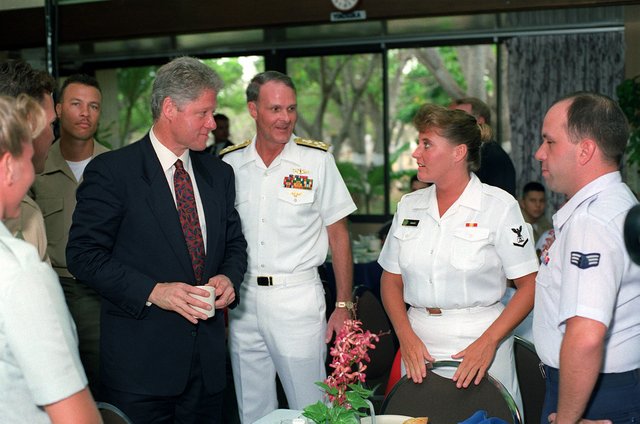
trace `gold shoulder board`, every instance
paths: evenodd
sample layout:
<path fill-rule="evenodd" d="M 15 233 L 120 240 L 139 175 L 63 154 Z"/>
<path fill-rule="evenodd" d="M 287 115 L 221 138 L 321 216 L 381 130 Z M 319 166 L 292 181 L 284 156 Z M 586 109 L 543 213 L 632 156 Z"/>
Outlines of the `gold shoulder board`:
<path fill-rule="evenodd" d="M 326 151 L 328 151 L 331 145 L 320 141 L 305 139 L 298 137 L 294 139 L 294 142 L 298 145 L 304 146 L 321 150 Z"/>
<path fill-rule="evenodd" d="M 242 149 L 250 145 L 252 140 L 248 140 L 240 144 L 231 146 L 225 148 L 220 151 L 219 156 L 221 158 L 226 154 L 234 151 Z"/>

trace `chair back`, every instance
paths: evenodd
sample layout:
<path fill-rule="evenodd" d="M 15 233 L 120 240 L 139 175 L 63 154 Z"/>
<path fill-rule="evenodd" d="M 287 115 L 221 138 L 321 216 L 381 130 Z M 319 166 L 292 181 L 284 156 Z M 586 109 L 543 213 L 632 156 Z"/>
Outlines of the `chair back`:
<path fill-rule="evenodd" d="M 127 417 L 125 413 L 115 406 L 111 404 L 104 402 L 96 402 L 96 405 L 101 415 L 104 424 L 133 424 L 131 420 Z"/>
<path fill-rule="evenodd" d="M 452 380 L 436 374 L 433 370 L 440 368 L 456 368 L 459 363 L 455 361 L 438 361 L 433 364 L 433 369 L 428 369 L 426 377 L 422 383 L 416 384 L 405 376 L 400 379 L 385 399 L 381 409 L 381 414 L 390 414 L 420 417 L 429 417 L 429 424 L 449 424 L 463 421 L 479 410 L 486 410 L 489 417 L 496 417 L 515 424 L 520 424 L 521 420 L 516 404 L 511 396 L 501 383 L 489 375 L 482 379 L 479 385 L 472 384 L 466 389 L 458 389 Z"/>
<path fill-rule="evenodd" d="M 514 338 L 514 349 L 515 363 L 523 404 L 523 414 L 526 422 L 531 423 L 536 423 L 540 422 L 546 389 L 545 382 L 540 370 L 540 360 L 532 343 L 516 335 Z"/>
<path fill-rule="evenodd" d="M 355 289 L 354 297 L 356 300 L 356 311 L 357 317 L 362 323 L 362 328 L 369 331 L 374 334 L 389 333 L 380 337 L 380 339 L 375 345 L 375 349 L 371 349 L 368 353 L 370 358 L 366 371 L 367 381 L 384 379 L 385 384 L 394 359 L 396 348 L 393 336 L 393 332 L 391 324 L 382 304 L 376 297 L 371 290 L 364 286 L 360 286 Z"/>

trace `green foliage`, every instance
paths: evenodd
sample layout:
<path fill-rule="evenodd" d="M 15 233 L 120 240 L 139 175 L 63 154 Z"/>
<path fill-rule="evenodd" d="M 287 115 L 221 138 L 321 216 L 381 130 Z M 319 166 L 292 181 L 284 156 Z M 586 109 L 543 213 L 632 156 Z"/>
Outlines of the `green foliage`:
<path fill-rule="evenodd" d="M 343 406 L 328 406 L 320 401 L 305 408 L 302 415 L 312 420 L 318 424 L 323 424 L 327 423 L 336 424 L 355 424 L 360 422 L 358 417 L 368 415 L 360 410 L 361 409 L 368 409 L 369 405 L 366 400 L 373 394 L 373 390 L 366 389 L 360 384 L 348 384 L 350 390 L 346 392 L 347 402 L 351 405 L 353 409 L 348 409 Z M 316 382 L 315 384 L 322 388 L 326 393 L 336 396 L 338 392 L 337 388 L 329 386 L 322 382 Z"/>
<path fill-rule="evenodd" d="M 246 108 L 246 99 L 245 94 L 246 84 L 242 78 L 243 72 L 243 66 L 239 62 L 237 58 L 227 58 L 223 59 L 206 59 L 203 62 L 216 71 L 224 83 L 224 87 L 219 94 L 217 100 L 219 105 L 236 112 L 244 112 Z"/>
<path fill-rule="evenodd" d="M 120 127 L 119 140 L 120 144 L 113 147 L 119 147 L 128 142 L 132 138 L 136 138 L 139 132 L 146 131 L 150 126 L 152 122 L 152 116 L 150 108 L 150 97 L 152 84 L 155 77 L 156 67 L 152 66 L 123 68 L 118 69 L 117 74 L 118 94 Z"/>
<path fill-rule="evenodd" d="M 398 102 L 399 106 L 395 118 L 408 125 L 412 120 L 419 107 L 426 103 L 432 103 L 446 106 L 450 104 L 452 100 L 451 96 L 444 90 L 435 76 L 424 66 L 417 61 L 411 61 L 407 68 L 408 71 L 402 81 L 402 85 Z M 445 46 L 447 47 L 439 47 L 438 51 L 442 58 L 447 70 L 455 82 L 461 87 L 466 88 L 466 80 L 459 63 L 457 53 L 454 47 Z"/>
<path fill-rule="evenodd" d="M 617 95 L 619 100 L 619 104 L 628 119 L 631 129 L 627 151 L 628 155 L 628 161 L 631 165 L 636 164 L 640 165 L 640 75 L 633 78 L 627 79 L 620 84 L 617 88 Z"/>
<path fill-rule="evenodd" d="M 374 205 L 372 203 L 378 197 L 384 197 L 384 165 L 379 165 L 370 167 L 363 170 L 359 167 L 351 162 L 346 162 L 342 161 L 337 163 L 338 169 L 350 193 L 358 200 L 357 204 L 364 206 L 366 214 L 371 213 Z M 401 155 L 410 149 L 410 143 L 406 142 L 389 155 L 389 167 L 392 167 Z M 414 169 L 405 171 L 391 172 L 389 177 L 392 181 L 415 173 Z"/>
<path fill-rule="evenodd" d="M 95 137 L 98 142 L 104 146 L 112 150 L 114 149 L 113 144 L 107 140 L 112 140 L 114 136 L 113 132 L 113 128 L 116 123 L 115 121 L 110 121 L 108 124 L 100 123 L 97 131 Z"/>
<path fill-rule="evenodd" d="M 357 152 L 363 151 L 363 139 L 368 134 L 381 145 L 382 131 L 383 126 L 380 121 L 382 100 L 382 65 L 380 55 L 370 54 L 340 55 L 289 59 L 287 63 L 289 74 L 296 83 L 299 117 L 296 133 L 303 136 L 320 139 L 331 139 L 336 157 L 340 157 L 342 145 L 348 140 L 352 149 Z"/>
<path fill-rule="evenodd" d="M 443 59 L 446 68 L 458 85 L 464 89 L 468 88 L 467 87 L 466 79 L 463 73 L 456 48 L 452 46 L 443 46 L 438 48 L 439 52 Z"/>

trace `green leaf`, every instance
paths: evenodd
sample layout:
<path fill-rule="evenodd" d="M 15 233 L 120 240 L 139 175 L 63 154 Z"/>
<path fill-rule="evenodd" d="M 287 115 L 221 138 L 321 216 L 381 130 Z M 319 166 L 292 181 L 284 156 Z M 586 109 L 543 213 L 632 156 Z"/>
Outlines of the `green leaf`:
<path fill-rule="evenodd" d="M 325 404 L 320 401 L 305 408 L 304 409 L 302 415 L 312 420 L 316 423 L 321 424 L 325 424 L 328 414 L 329 408 Z"/>
<path fill-rule="evenodd" d="M 356 412 L 352 410 L 348 410 L 343 407 L 335 407 L 329 409 L 328 422 L 332 424 L 357 424 L 358 420 Z"/>
<path fill-rule="evenodd" d="M 363 398 L 368 398 L 373 394 L 373 390 L 368 389 L 364 387 L 360 384 L 356 384 L 349 384 L 348 387 L 355 393 L 359 396 Z"/>

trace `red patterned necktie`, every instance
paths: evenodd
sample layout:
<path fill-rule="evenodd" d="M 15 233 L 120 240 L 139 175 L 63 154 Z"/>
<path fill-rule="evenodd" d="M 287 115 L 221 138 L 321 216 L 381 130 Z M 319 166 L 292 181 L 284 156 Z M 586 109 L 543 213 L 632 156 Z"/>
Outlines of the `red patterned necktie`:
<path fill-rule="evenodd" d="M 204 245 L 192 183 L 189 175 L 185 170 L 182 162 L 179 158 L 175 163 L 174 183 L 177 206 L 181 225 L 187 246 L 191 259 L 194 272 L 196 279 L 196 284 L 201 284 L 202 273 L 203 275 L 205 252 Z"/>

